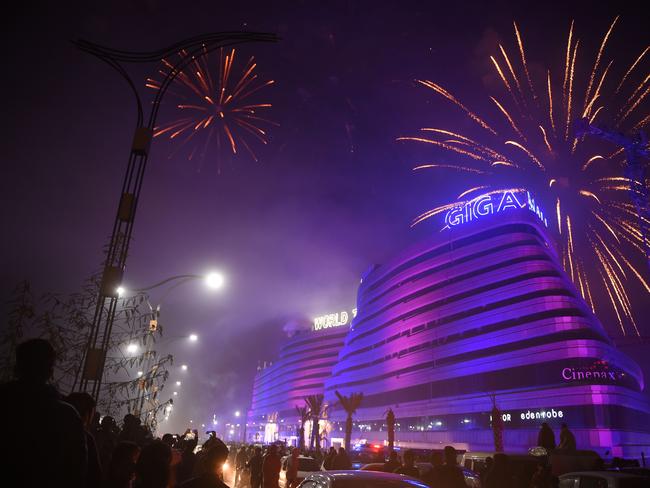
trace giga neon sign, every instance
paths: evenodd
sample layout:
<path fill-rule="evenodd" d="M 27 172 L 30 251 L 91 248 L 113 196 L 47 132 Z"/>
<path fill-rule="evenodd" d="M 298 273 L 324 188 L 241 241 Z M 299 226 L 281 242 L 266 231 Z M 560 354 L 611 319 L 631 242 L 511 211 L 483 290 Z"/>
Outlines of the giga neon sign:
<path fill-rule="evenodd" d="M 453 208 L 445 214 L 445 219 L 446 229 L 472 221 L 478 220 L 486 216 L 506 211 L 510 209 L 527 209 L 535 213 L 542 222 L 548 227 L 548 223 L 542 211 L 528 191 L 524 192 L 513 190 L 505 190 L 501 191 L 482 195 L 471 200 L 462 205 Z"/>

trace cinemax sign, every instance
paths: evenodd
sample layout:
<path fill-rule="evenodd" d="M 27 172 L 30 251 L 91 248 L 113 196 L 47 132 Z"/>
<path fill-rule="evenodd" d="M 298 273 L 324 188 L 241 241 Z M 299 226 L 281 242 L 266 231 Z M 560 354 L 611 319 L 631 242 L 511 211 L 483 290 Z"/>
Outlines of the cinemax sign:
<path fill-rule="evenodd" d="M 475 221 L 487 216 L 512 210 L 527 209 L 536 214 L 546 227 L 548 227 L 548 222 L 539 206 L 536 203 L 529 191 L 511 190 L 507 190 L 497 191 L 484 194 L 449 210 L 445 215 L 445 228 L 449 228 L 464 224 L 468 222 Z"/>

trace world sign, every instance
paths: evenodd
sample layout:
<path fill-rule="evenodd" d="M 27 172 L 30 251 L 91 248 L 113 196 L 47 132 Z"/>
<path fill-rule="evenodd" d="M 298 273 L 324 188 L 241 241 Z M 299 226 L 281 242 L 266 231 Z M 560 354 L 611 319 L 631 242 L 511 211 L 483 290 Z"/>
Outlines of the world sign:
<path fill-rule="evenodd" d="M 548 222 L 539 206 L 536 203 L 530 192 L 517 190 L 505 190 L 482 195 L 449 210 L 445 215 L 445 228 L 451 228 L 472 221 L 479 220 L 483 217 L 511 210 L 527 209 L 536 214 L 546 227 L 548 227 Z"/>
<path fill-rule="evenodd" d="M 347 325 L 350 319 L 350 315 L 347 311 L 343 311 L 338 313 L 333 313 L 321 316 L 314 318 L 313 326 L 313 330 L 317 331 L 319 330 Z M 352 309 L 351 318 L 356 317 L 357 312 L 356 308 Z"/>

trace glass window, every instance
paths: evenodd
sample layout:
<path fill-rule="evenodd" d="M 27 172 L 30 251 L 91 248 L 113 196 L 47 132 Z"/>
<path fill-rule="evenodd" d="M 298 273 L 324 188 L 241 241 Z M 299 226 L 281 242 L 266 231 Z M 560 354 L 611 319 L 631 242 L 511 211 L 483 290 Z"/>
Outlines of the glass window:
<path fill-rule="evenodd" d="M 299 458 L 299 465 L 298 470 L 308 472 L 316 471 L 320 471 L 320 466 L 318 462 L 313 459 L 305 458 Z"/>
<path fill-rule="evenodd" d="M 560 480 L 559 484 L 559 488 L 577 488 L 577 478 L 573 477 L 569 477 L 571 478 L 564 478 Z"/>
<path fill-rule="evenodd" d="M 300 485 L 299 484 L 300 488 L 317 488 L 317 485 L 315 481 L 308 480 L 304 480 Z"/>
<path fill-rule="evenodd" d="M 606 479 L 599 476 L 580 476 L 580 488 L 608 488 L 608 483 Z"/>
<path fill-rule="evenodd" d="M 643 487 L 647 488 L 648 484 L 648 478 L 637 477 L 639 478 L 628 478 L 619 480 L 619 487 L 622 488 L 643 488 Z"/>

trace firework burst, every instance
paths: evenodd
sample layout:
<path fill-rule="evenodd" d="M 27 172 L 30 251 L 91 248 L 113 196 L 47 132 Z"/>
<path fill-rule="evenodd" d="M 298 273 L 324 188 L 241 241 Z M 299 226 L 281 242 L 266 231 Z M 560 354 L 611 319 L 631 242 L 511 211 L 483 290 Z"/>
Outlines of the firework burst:
<path fill-rule="evenodd" d="M 520 30 L 514 22 L 514 50 L 509 51 L 500 43 L 496 53 L 489 58 L 502 91 L 487 98 L 495 117 L 484 117 L 469 108 L 449 91 L 433 81 L 417 80 L 419 84 L 446 100 L 465 114 L 476 129 L 471 136 L 443 127 L 423 127 L 418 135 L 398 138 L 428 144 L 437 149 L 442 160 L 417 164 L 414 170 L 452 171 L 466 175 L 458 202 L 441 204 L 417 217 L 413 225 L 440 214 L 479 194 L 506 187 L 523 187 L 531 189 L 553 208 L 552 228 L 557 237 L 562 263 L 579 291 L 592 308 L 607 306 L 615 313 L 622 334 L 639 334 L 626 284 L 628 280 L 636 280 L 646 293 L 650 293 L 644 267 L 634 264 L 646 252 L 636 207 L 629 199 L 630 180 L 624 176 L 625 156 L 623 149 L 575 135 L 572 126 L 575 119 L 586 119 L 591 123 L 605 122 L 616 130 L 639 131 L 648 124 L 647 98 L 650 88 L 647 64 L 648 47 L 642 49 L 632 61 L 620 66 L 607 56 L 607 45 L 618 22 L 618 16 L 608 28 L 594 56 L 584 54 L 572 22 L 569 29 L 562 66 L 554 71 L 528 63 Z M 578 57 L 591 59 L 587 73 L 579 69 Z M 608 305 L 596 300 L 596 292 L 608 297 Z"/>
<path fill-rule="evenodd" d="M 188 159 L 204 158 L 211 144 L 216 144 L 219 155 L 222 147 L 226 147 L 233 155 L 237 155 L 244 149 L 257 162 L 257 157 L 251 146 L 251 140 L 267 145 L 268 141 L 266 126 L 277 124 L 262 116 L 273 105 L 253 101 L 254 97 L 260 90 L 273 84 L 273 80 L 261 81 L 255 71 L 257 66 L 252 56 L 245 65 L 239 75 L 235 74 L 235 48 L 228 52 L 221 48 L 218 52 L 218 62 L 213 62 L 209 53 L 205 52 L 199 57 L 193 57 L 187 67 L 177 75 L 167 94 L 173 98 L 179 113 L 178 118 L 154 128 L 154 136 L 181 141 L 170 157 L 186 146 L 189 150 Z M 164 77 L 173 68 L 173 64 L 163 58 L 160 73 Z M 146 83 L 147 87 L 156 90 L 161 89 L 161 81 L 149 78 Z M 182 58 L 188 58 L 189 54 L 182 50 L 178 55 Z"/>

